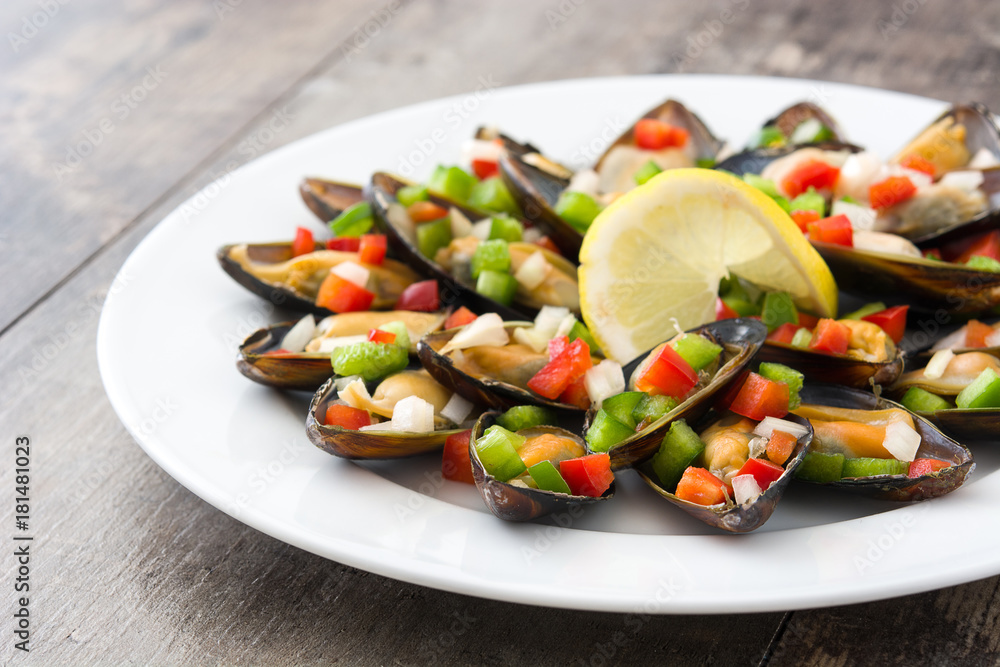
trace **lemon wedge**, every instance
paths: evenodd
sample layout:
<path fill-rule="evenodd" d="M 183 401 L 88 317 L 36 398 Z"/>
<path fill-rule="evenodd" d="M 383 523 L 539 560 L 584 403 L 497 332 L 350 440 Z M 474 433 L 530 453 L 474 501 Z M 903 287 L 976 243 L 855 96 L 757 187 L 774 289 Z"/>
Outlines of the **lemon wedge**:
<path fill-rule="evenodd" d="M 799 308 L 822 317 L 836 316 L 838 290 L 830 270 L 788 215 L 768 196 L 732 175 L 707 169 L 676 169 L 666 171 L 616 200 L 599 214 L 587 232 L 581 248 L 579 275 L 582 315 L 597 343 L 608 357 L 624 364 L 677 332 L 672 320 L 685 330 L 714 320 L 719 280 L 733 273 L 768 291 L 787 291 Z"/>

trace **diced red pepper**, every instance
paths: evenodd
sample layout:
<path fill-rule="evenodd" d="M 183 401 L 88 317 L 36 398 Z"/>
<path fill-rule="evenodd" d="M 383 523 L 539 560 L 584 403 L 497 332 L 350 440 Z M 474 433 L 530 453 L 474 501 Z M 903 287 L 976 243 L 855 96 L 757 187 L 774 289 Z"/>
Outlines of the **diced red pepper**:
<path fill-rule="evenodd" d="M 844 324 L 832 319 L 825 318 L 820 320 L 814 329 L 812 337 L 809 343 L 809 348 L 820 352 L 835 354 L 845 354 L 848 348 L 850 329 Z"/>
<path fill-rule="evenodd" d="M 586 372 L 592 365 L 589 347 L 583 339 L 576 339 L 560 353 L 534 375 L 527 383 L 528 388 L 546 398 L 553 400 L 557 399 L 569 386 Z"/>
<path fill-rule="evenodd" d="M 768 416 L 780 418 L 788 414 L 790 390 L 786 383 L 773 381 L 751 371 L 729 408 L 733 412 L 751 419 L 759 421 Z"/>
<path fill-rule="evenodd" d="M 812 329 L 818 324 L 820 318 L 800 311 L 798 313 L 798 323 L 803 326 L 807 328 Z"/>
<path fill-rule="evenodd" d="M 739 318 L 739 313 L 727 305 L 721 297 L 717 297 L 716 308 L 716 321 L 735 318 Z"/>
<path fill-rule="evenodd" d="M 416 201 L 407 208 L 407 212 L 413 223 L 420 223 L 439 219 L 448 215 L 448 210 L 429 201 Z"/>
<path fill-rule="evenodd" d="M 387 249 L 387 239 L 386 235 L 380 234 L 365 234 L 360 237 L 359 250 L 359 259 L 362 263 L 374 265 L 380 265 L 383 263 Z"/>
<path fill-rule="evenodd" d="M 749 474 L 753 476 L 758 486 L 762 491 L 766 491 L 772 483 L 778 479 L 785 470 L 782 466 L 766 460 L 754 458 L 749 458 L 745 464 L 741 467 L 736 476 Z"/>
<path fill-rule="evenodd" d="M 327 248 L 330 250 L 349 252 L 358 252 L 360 245 L 360 237 L 339 237 L 330 239 L 327 242 Z"/>
<path fill-rule="evenodd" d="M 496 176 L 499 172 L 498 162 L 494 160 L 473 159 L 471 165 L 474 173 L 480 180 L 484 180 L 493 176 Z"/>
<path fill-rule="evenodd" d="M 766 455 L 771 462 L 779 465 L 784 465 L 791 455 L 797 443 L 797 438 L 793 435 L 783 431 L 773 431 L 766 447 Z"/>
<path fill-rule="evenodd" d="M 964 345 L 967 348 L 982 348 L 986 347 L 986 337 L 992 334 L 994 331 L 993 327 L 977 320 L 970 320 L 966 326 L 966 333 Z"/>
<path fill-rule="evenodd" d="M 909 305 L 891 307 L 867 316 L 862 317 L 862 320 L 877 324 L 897 345 L 901 340 L 905 332 L 907 313 Z"/>
<path fill-rule="evenodd" d="M 432 279 L 411 284 L 401 294 L 395 305 L 395 310 L 403 310 L 427 312 L 433 312 L 439 310 L 440 302 L 437 280 Z"/>
<path fill-rule="evenodd" d="M 447 436 L 443 450 L 442 463 L 442 473 L 445 479 L 471 484 L 475 484 L 471 463 L 469 451 L 472 430 L 467 430 Z"/>
<path fill-rule="evenodd" d="M 800 329 L 806 328 L 800 325 L 789 323 L 784 323 L 779 326 L 767 336 L 767 340 L 780 343 L 790 344 L 796 332 Z"/>
<path fill-rule="evenodd" d="M 293 256 L 297 257 L 301 255 L 313 252 L 315 249 L 315 243 L 313 235 L 311 231 L 302 227 L 297 227 L 295 239 L 292 244 L 292 250 Z"/>
<path fill-rule="evenodd" d="M 683 128 L 671 125 L 657 119 L 643 118 L 638 121 L 634 128 L 634 135 L 636 143 L 639 148 L 650 150 L 658 150 L 670 147 L 684 147 L 687 143 L 689 136 L 689 132 Z"/>
<path fill-rule="evenodd" d="M 908 471 L 908 478 L 915 478 L 924 476 L 945 468 L 952 467 L 949 463 L 935 459 L 921 458 L 911 462 Z"/>
<path fill-rule="evenodd" d="M 366 410 L 354 408 L 346 405 L 336 404 L 332 404 L 328 406 L 325 416 L 324 424 L 328 426 L 335 426 L 350 430 L 358 430 L 363 426 L 371 425 L 372 421 L 370 414 Z"/>
<path fill-rule="evenodd" d="M 917 154 L 910 154 L 900 159 L 900 165 L 905 168 L 921 172 L 934 178 L 936 174 L 936 169 L 933 163 Z"/>
<path fill-rule="evenodd" d="M 454 328 L 468 324 L 476 320 L 478 316 L 473 313 L 467 308 L 463 306 L 457 310 L 450 314 L 443 325 L 445 330 Z"/>
<path fill-rule="evenodd" d="M 807 225 L 807 232 L 810 241 L 843 245 L 849 247 L 853 247 L 853 229 L 849 219 L 844 213 L 812 222 Z"/>
<path fill-rule="evenodd" d="M 793 210 L 790 214 L 793 220 L 803 233 L 807 233 L 807 225 L 812 222 L 815 222 L 821 219 L 821 215 L 817 211 L 810 209 L 805 210 Z"/>
<path fill-rule="evenodd" d="M 564 336 L 555 337 L 549 340 L 547 347 L 548 356 L 550 361 L 557 357 L 568 347 L 570 343 L 568 335 L 562 335 Z"/>
<path fill-rule="evenodd" d="M 289 350 L 282 348 L 278 348 L 280 349 L 271 350 L 263 353 L 263 356 L 280 356 L 292 354 Z"/>
<path fill-rule="evenodd" d="M 981 256 L 1000 261 L 1000 230 L 994 230 L 975 237 L 970 244 L 954 261 L 961 264 L 965 263 L 974 256 Z"/>
<path fill-rule="evenodd" d="M 559 462 L 559 472 L 570 488 L 572 494 L 593 497 L 599 497 L 609 488 L 614 479 L 610 466 L 610 456 L 606 453 L 599 453 Z"/>
<path fill-rule="evenodd" d="M 930 259 L 942 260 L 942 255 L 940 250 L 936 248 L 925 250 L 922 253 L 923 257 Z"/>
<path fill-rule="evenodd" d="M 336 313 L 341 313 L 368 310 L 376 297 L 374 293 L 354 283 L 339 276 L 331 271 L 320 286 L 316 300 L 317 305 L 328 309 Z"/>
<path fill-rule="evenodd" d="M 368 337 L 368 341 L 377 343 L 390 344 L 394 343 L 396 338 L 396 334 L 391 332 L 381 330 L 381 329 L 374 328 L 369 331 Z"/>
<path fill-rule="evenodd" d="M 706 506 L 719 504 L 726 501 L 725 484 L 718 478 L 706 469 L 692 466 L 685 470 L 676 488 L 675 495 L 682 500 Z"/>
<path fill-rule="evenodd" d="M 820 160 L 808 160 L 799 165 L 787 174 L 782 181 L 781 186 L 787 196 L 793 198 L 807 191 L 812 186 L 817 190 L 834 189 L 840 174 L 840 169 Z"/>
<path fill-rule="evenodd" d="M 891 176 L 883 181 L 871 185 L 869 189 L 869 198 L 872 208 L 877 209 L 887 208 L 910 198 L 916 194 L 917 188 L 907 176 Z"/>
<path fill-rule="evenodd" d="M 575 406 L 583 410 L 587 410 L 590 406 L 591 402 L 585 383 L 585 375 L 581 375 L 578 379 L 569 385 L 559 397 L 558 402 Z"/>
<path fill-rule="evenodd" d="M 675 351 L 671 345 L 663 345 L 657 353 L 654 359 L 645 366 L 641 373 L 636 376 L 635 384 L 638 391 L 642 391 L 652 394 L 662 394 L 681 400 L 697 385 L 697 375 L 689 363 Z"/>
<path fill-rule="evenodd" d="M 560 255 L 562 254 L 558 246 L 547 236 L 543 236 L 533 243 L 538 246 Z"/>

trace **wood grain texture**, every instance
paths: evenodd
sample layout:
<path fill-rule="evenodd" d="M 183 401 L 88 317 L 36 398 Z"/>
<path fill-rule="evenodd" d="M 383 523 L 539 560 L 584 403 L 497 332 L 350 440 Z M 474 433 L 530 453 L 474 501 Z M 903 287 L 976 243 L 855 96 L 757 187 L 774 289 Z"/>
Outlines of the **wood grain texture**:
<path fill-rule="evenodd" d="M 995 664 L 997 660 L 997 578 L 916 596 L 834 609 L 727 617 L 639 617 L 549 610 L 481 600 L 389 580 L 316 557 L 254 531 L 204 503 L 164 474 L 131 440 L 107 403 L 96 368 L 95 333 L 100 304 L 125 256 L 162 217 L 215 176 L 266 151 L 333 124 L 401 105 L 475 89 L 478 76 L 491 74 L 503 85 L 572 77 L 679 71 L 799 76 L 871 85 L 947 99 L 978 99 L 1000 109 L 996 78 L 1000 59 L 1000 7 L 970 2 L 921 4 L 896 27 L 893 4 L 748 2 L 533 3 L 526 0 L 473 6 L 454 0 L 408 4 L 366 41 L 354 28 L 382 4 L 245 2 L 219 20 L 211 3 L 66 4 L 18 53 L 0 51 L 5 86 L 0 94 L 0 191 L 4 205 L 0 242 L 19 259 L 0 265 L 0 284 L 27 283 L 0 296 L 0 326 L 36 306 L 0 337 L 0 420 L 6 437 L 27 432 L 34 441 L 36 545 L 33 652 L 15 655 L 3 625 L 2 664 L 692 664 Z M 169 74 L 74 174 L 59 184 L 50 171 L 68 146 L 110 114 L 113 101 L 131 89 L 146 67 L 161 62 Z M 14 31 L 39 5 L 15 2 L 0 9 L 0 24 Z M 733 21 L 697 51 L 688 47 L 727 10 Z M 275 113 L 288 107 L 288 127 L 264 143 L 262 132 Z M 0 464 L 0 488 L 12 488 L 12 472 Z M 11 506 L 2 503 L 0 525 L 11 526 Z M 13 608 L 13 595 L 5 584 L 2 609 Z M 14 281 L 25 272 L 42 276 L 36 282 Z"/>

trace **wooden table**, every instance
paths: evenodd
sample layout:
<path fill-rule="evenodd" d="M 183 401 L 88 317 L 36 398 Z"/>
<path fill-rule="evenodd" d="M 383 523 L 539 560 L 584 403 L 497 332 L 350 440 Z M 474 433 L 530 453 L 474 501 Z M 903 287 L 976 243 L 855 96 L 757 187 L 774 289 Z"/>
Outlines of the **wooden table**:
<path fill-rule="evenodd" d="M 488 71 L 503 85 L 579 77 L 679 71 L 792 76 L 867 85 L 958 101 L 977 99 L 1000 110 L 1000 5 L 969 0 L 817 3 L 756 0 L 601 2 L 594 0 L 467 2 L 265 2 L 261 0 L 86 2 L 16 0 L 0 5 L 0 24 L 9 44 L 0 50 L 0 196 L 2 200 L 0 295 L 0 414 L 9 453 L 18 434 L 32 438 L 31 653 L 15 651 L 10 612 L 15 606 L 13 558 L 3 557 L 4 601 L 0 653 L 4 664 L 194 663 L 507 664 L 995 664 L 1000 657 L 1000 607 L 994 600 L 998 577 L 906 598 L 830 609 L 749 615 L 653 617 L 637 624 L 617 614 L 557 611 L 470 598 L 386 579 L 308 554 L 250 529 L 200 500 L 161 471 L 135 444 L 109 406 L 96 369 L 95 332 L 103 296 L 128 253 L 171 209 L 226 170 L 317 130 L 378 111 L 475 89 L 477 74 Z M 12 453 L 0 465 L 4 535 L 14 530 Z M 706 46 L 686 52 L 699 32 L 722 26 Z"/>

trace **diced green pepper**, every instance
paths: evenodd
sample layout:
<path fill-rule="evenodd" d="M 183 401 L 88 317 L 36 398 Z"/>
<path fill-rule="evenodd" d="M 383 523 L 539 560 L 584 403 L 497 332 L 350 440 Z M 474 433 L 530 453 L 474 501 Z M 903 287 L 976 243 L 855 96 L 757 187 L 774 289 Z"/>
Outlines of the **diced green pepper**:
<path fill-rule="evenodd" d="M 635 423 L 637 428 L 644 423 L 648 425 L 660 419 L 674 409 L 679 405 L 678 401 L 673 397 L 662 395 L 644 395 L 632 412 L 632 418 Z"/>
<path fill-rule="evenodd" d="M 492 217 L 489 238 L 491 240 L 499 239 L 509 242 L 520 242 L 523 238 L 523 226 L 517 219 L 504 216 Z"/>
<path fill-rule="evenodd" d="M 789 388 L 789 410 L 793 410 L 800 406 L 800 400 L 799 393 L 803 386 L 804 380 L 804 374 L 783 364 L 768 362 L 762 362 L 759 367 L 758 371 L 760 375 L 770 380 L 785 383 Z"/>
<path fill-rule="evenodd" d="M 689 333 L 684 335 L 672 344 L 675 351 L 692 366 L 693 370 L 698 371 L 710 365 L 721 353 L 723 348 L 703 336 Z"/>
<path fill-rule="evenodd" d="M 816 483 L 828 483 L 837 481 L 842 478 L 845 459 L 844 455 L 839 453 L 830 454 L 817 452 L 807 452 L 794 474 L 795 478 Z"/>
<path fill-rule="evenodd" d="M 570 191 L 564 191 L 560 196 L 555 206 L 555 211 L 557 215 L 579 232 L 585 233 L 593 221 L 600 212 L 601 208 L 594 198 L 585 193 Z"/>
<path fill-rule="evenodd" d="M 811 210 L 816 212 L 821 218 L 825 217 L 826 203 L 822 195 L 816 192 L 815 187 L 809 186 L 808 191 L 799 195 L 790 201 L 790 206 L 791 210 Z"/>
<path fill-rule="evenodd" d="M 491 426 L 474 444 L 480 461 L 487 472 L 497 480 L 505 482 L 523 473 L 527 468 L 518 455 L 518 449 L 527 439 L 498 426 Z"/>
<path fill-rule="evenodd" d="M 748 184 L 765 193 L 770 197 L 775 198 L 781 196 L 777 188 L 776 183 L 772 180 L 763 178 L 756 174 L 746 172 L 743 176 L 743 180 Z"/>
<path fill-rule="evenodd" d="M 396 338 L 393 344 L 408 350 L 411 343 L 407 327 L 403 321 L 394 321 L 383 324 L 377 327 L 377 329 L 395 334 Z"/>
<path fill-rule="evenodd" d="M 880 475 L 907 475 L 909 467 L 908 462 L 892 459 L 870 458 L 861 457 L 845 459 L 842 473 L 842 478 L 853 478 L 870 477 Z"/>
<path fill-rule="evenodd" d="M 869 303 L 854 311 L 843 316 L 841 319 L 860 320 L 864 317 L 868 316 L 886 309 L 884 302 L 872 302 L 874 303 Z"/>
<path fill-rule="evenodd" d="M 759 315 L 761 311 L 757 305 L 751 302 L 742 299 L 725 296 L 721 298 L 730 308 L 737 312 L 740 316 L 745 317 L 750 316 Z"/>
<path fill-rule="evenodd" d="M 459 203 L 466 203 L 473 188 L 478 182 L 477 178 L 456 166 L 448 167 L 438 165 L 427 183 L 427 189 Z"/>
<path fill-rule="evenodd" d="M 452 242 L 451 221 L 448 217 L 416 225 L 417 246 L 421 254 L 433 261 L 439 249 L 447 247 Z"/>
<path fill-rule="evenodd" d="M 539 406 L 526 405 L 512 407 L 497 418 L 496 423 L 509 431 L 515 432 L 542 425 L 557 425 L 557 416 L 553 410 Z"/>
<path fill-rule="evenodd" d="M 770 292 L 765 295 L 761 315 L 762 322 L 772 331 L 782 324 L 787 323 L 798 324 L 797 310 L 790 295 L 786 292 Z"/>
<path fill-rule="evenodd" d="M 787 140 L 783 132 L 776 126 L 765 126 L 758 131 L 751 139 L 749 143 L 749 148 L 774 147 L 784 146 Z"/>
<path fill-rule="evenodd" d="M 812 333 L 808 328 L 803 328 L 796 331 L 790 343 L 791 346 L 801 348 L 807 348 L 812 338 Z"/>
<path fill-rule="evenodd" d="M 627 391 L 604 399 L 602 406 L 602 410 L 630 428 L 634 430 L 636 425 L 636 421 L 633 416 L 633 411 L 646 394 L 638 391 Z"/>
<path fill-rule="evenodd" d="M 711 169 L 715 166 L 717 162 L 714 158 L 697 158 L 696 161 L 696 167 L 701 168 Z"/>
<path fill-rule="evenodd" d="M 655 161 L 650 160 L 636 171 L 633 177 L 635 181 L 638 185 L 643 185 L 652 178 L 663 171 Z"/>
<path fill-rule="evenodd" d="M 497 239 L 482 242 L 478 244 L 471 260 L 471 274 L 473 278 L 478 278 L 481 273 L 486 270 L 508 273 L 512 264 L 507 242 L 503 240 Z"/>
<path fill-rule="evenodd" d="M 840 201 L 851 204 L 857 205 L 859 204 L 858 200 L 854 199 L 854 198 L 847 195 L 843 196 L 839 201 Z"/>
<path fill-rule="evenodd" d="M 772 198 L 786 213 L 790 213 L 792 209 L 790 201 L 785 197 L 780 195 Z"/>
<path fill-rule="evenodd" d="M 1000 407 L 1000 376 L 991 368 L 985 368 L 978 377 L 961 391 L 956 398 L 956 405 L 960 408 L 991 408 Z"/>
<path fill-rule="evenodd" d="M 585 439 L 592 452 L 607 452 L 610 448 L 635 434 L 634 429 L 623 423 L 601 408 L 596 414 L 590 426 L 585 435 Z"/>
<path fill-rule="evenodd" d="M 945 399 L 919 387 L 914 387 L 909 388 L 900 401 L 904 407 L 915 412 L 933 412 L 938 410 L 949 409 L 954 407 L 949 401 Z"/>
<path fill-rule="evenodd" d="M 396 194 L 398 202 L 406 208 L 418 201 L 426 201 L 430 198 L 426 187 L 421 185 L 413 185 L 411 186 L 405 186 L 399 189 Z"/>
<path fill-rule="evenodd" d="M 572 342 L 579 338 L 584 340 L 587 344 L 592 354 L 600 354 L 600 349 L 586 325 L 577 320 L 571 328 L 568 334 L 570 342 Z"/>
<path fill-rule="evenodd" d="M 544 460 L 528 468 L 528 472 L 538 489 L 560 493 L 571 494 L 570 488 L 554 465 L 550 461 Z"/>
<path fill-rule="evenodd" d="M 659 449 L 652 459 L 652 467 L 660 481 L 662 488 L 671 492 L 675 489 L 685 470 L 704 450 L 705 446 L 697 434 L 681 419 L 671 423 L 669 430 L 663 439 Z"/>
<path fill-rule="evenodd" d="M 972 269 L 980 271 L 1000 273 L 1000 262 L 992 258 L 980 255 L 975 255 L 965 262 L 965 266 Z"/>
<path fill-rule="evenodd" d="M 344 377 L 354 375 L 359 375 L 366 381 L 374 381 L 406 368 L 409 362 L 408 350 L 394 344 L 385 344 L 366 341 L 339 348 L 331 358 L 333 369 L 336 375 Z"/>
<path fill-rule="evenodd" d="M 494 176 L 474 184 L 468 196 L 468 205 L 477 209 L 499 213 L 504 213 L 515 216 L 520 214 L 519 208 L 502 180 L 499 176 Z"/>
<path fill-rule="evenodd" d="M 504 305 L 510 305 L 517 291 L 518 282 L 511 274 L 490 270 L 483 270 L 478 277 L 476 285 L 476 292 L 494 300 Z"/>
<path fill-rule="evenodd" d="M 336 237 L 358 237 L 368 232 L 372 227 L 374 223 L 370 206 L 368 202 L 359 202 L 343 211 L 338 216 L 328 223 L 331 230 Z"/>
<path fill-rule="evenodd" d="M 808 118 L 800 123 L 793 131 L 789 139 L 792 144 L 801 144 L 822 142 L 833 139 L 833 133 L 831 129 L 815 118 Z"/>

